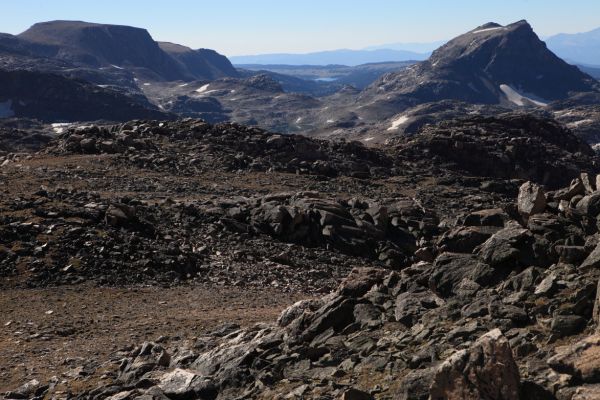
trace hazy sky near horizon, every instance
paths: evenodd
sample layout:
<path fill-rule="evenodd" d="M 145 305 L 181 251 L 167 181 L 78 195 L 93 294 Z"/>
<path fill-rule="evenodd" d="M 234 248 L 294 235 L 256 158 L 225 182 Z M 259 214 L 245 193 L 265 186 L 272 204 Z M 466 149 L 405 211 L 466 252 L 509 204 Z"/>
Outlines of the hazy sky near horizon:
<path fill-rule="evenodd" d="M 105 0 L 92 2 L 83 0 L 6 0 L 2 6 L 0 17 L 0 31 L 13 34 L 20 33 L 36 22 L 62 19 L 128 25 L 146 28 L 155 40 L 174 42 L 195 48 L 211 48 L 229 56 L 279 52 L 297 53 L 342 48 L 360 49 L 368 46 L 400 42 L 428 42 L 448 39 L 490 21 L 506 24 L 527 18 L 540 37 L 560 33 L 584 32 L 600 27 L 600 0 L 592 0 L 338 0 L 172 0 L 168 1 L 140 0 Z"/>

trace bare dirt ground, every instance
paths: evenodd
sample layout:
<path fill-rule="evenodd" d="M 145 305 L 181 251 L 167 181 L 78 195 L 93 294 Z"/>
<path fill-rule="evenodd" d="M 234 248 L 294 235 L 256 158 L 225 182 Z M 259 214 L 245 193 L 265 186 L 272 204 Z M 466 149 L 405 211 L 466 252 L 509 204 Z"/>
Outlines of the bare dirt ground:
<path fill-rule="evenodd" d="M 103 365 L 115 352 L 129 345 L 138 344 L 147 340 L 159 341 L 164 344 L 185 340 L 212 330 L 226 323 L 236 323 L 243 326 L 265 321 L 273 321 L 286 306 L 309 295 L 284 293 L 271 289 L 258 290 L 246 288 L 207 286 L 200 285 L 169 288 L 151 287 L 129 288 L 100 288 L 87 285 L 39 289 L 8 289 L 0 291 L 0 392 L 10 390 L 31 379 L 37 379 L 43 383 L 55 376 L 61 381 L 61 377 L 77 375 L 82 377 L 82 384 L 93 386 L 101 376 Z M 86 379 L 86 375 L 92 375 L 91 379 Z"/>

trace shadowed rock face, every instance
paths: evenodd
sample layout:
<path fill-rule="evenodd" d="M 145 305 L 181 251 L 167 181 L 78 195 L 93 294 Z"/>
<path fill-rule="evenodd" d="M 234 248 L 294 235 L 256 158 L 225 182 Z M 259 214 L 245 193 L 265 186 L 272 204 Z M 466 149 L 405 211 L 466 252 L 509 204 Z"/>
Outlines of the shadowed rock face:
<path fill-rule="evenodd" d="M 160 48 L 179 63 L 183 72 L 193 79 L 206 80 L 211 80 L 226 77 L 235 77 L 240 76 L 238 72 L 229 61 L 226 57 L 213 50 L 207 49 L 202 49 L 194 50 L 190 48 L 172 43 L 164 42 L 158 42 Z"/>
<path fill-rule="evenodd" d="M 58 75 L 29 71 L 0 71 L 0 101 L 3 105 L 4 116 L 9 116 L 31 118 L 52 122 L 58 121 L 103 120 L 123 121 L 133 118 L 159 118 L 168 116 L 143 99 L 136 99 L 118 92 L 101 88 L 81 81 L 69 79 Z"/>

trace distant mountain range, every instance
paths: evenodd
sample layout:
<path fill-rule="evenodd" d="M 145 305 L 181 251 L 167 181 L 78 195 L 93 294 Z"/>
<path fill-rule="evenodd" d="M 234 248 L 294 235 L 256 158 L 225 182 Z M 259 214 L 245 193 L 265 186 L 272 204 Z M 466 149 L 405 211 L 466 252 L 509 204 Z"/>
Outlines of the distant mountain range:
<path fill-rule="evenodd" d="M 354 66 L 371 63 L 413 61 L 421 61 L 427 59 L 430 53 L 425 52 L 421 53 L 403 50 L 385 49 L 359 50 L 340 49 L 340 50 L 325 51 L 302 54 L 283 53 L 279 54 L 270 54 L 243 56 L 233 56 L 229 57 L 230 61 L 235 65 L 261 64 L 264 65 L 316 65 L 320 66 L 329 65 L 335 65 Z"/>
<path fill-rule="evenodd" d="M 558 101 L 569 107 L 598 104 L 600 97 L 597 80 L 559 58 L 539 38 L 525 20 L 504 26 L 489 22 L 445 43 L 431 54 L 389 49 L 345 50 L 297 55 L 281 54 L 273 59 L 254 60 L 237 68 L 224 56 L 213 50 L 193 49 L 173 43 L 155 41 L 145 29 L 116 25 L 96 24 L 77 21 L 52 21 L 36 24 L 20 35 L 0 34 L 0 118 L 25 117 L 50 122 L 61 122 L 102 119 L 115 121 L 140 118 L 199 117 L 214 122 L 229 120 L 279 131 L 345 135 L 353 130 L 366 139 L 373 129 L 392 135 L 421 126 L 425 115 L 431 121 L 484 110 L 494 113 L 499 110 L 529 108 L 551 110 Z M 427 50 L 426 44 L 412 44 L 414 50 Z M 581 67 L 584 71 L 598 75 L 593 67 Z M 324 66 L 291 64 L 329 64 Z M 276 63 L 265 67 L 262 62 Z M 374 60 L 383 62 L 363 64 Z M 413 61 L 389 61 L 395 59 Z"/>
<path fill-rule="evenodd" d="M 362 50 L 378 50 L 383 49 L 408 51 L 412 52 L 425 54 L 430 53 L 441 46 L 447 42 L 447 40 L 442 40 L 440 41 L 429 42 L 419 43 L 411 43 L 401 42 L 382 44 L 383 45 L 368 46 Z"/>
<path fill-rule="evenodd" d="M 600 67 L 593 67 L 582 65 L 578 65 L 579 69 L 593 77 L 600 80 Z"/>
<path fill-rule="evenodd" d="M 552 36 L 546 39 L 546 43 L 548 48 L 567 61 L 573 63 L 591 66 L 600 66 L 600 28 L 588 32 L 572 34 L 560 34 Z"/>
<path fill-rule="evenodd" d="M 291 53 L 281 53 L 235 56 L 228 57 L 234 65 L 250 64 L 259 65 L 314 65 L 318 66 L 333 65 L 355 66 L 363 64 L 387 62 L 420 61 L 426 60 L 433 51 L 448 41 L 437 41 L 425 43 L 406 43 L 400 42 L 371 46 L 358 50 L 352 50 L 344 49 L 297 54 Z M 560 57 L 572 64 L 600 68 L 600 28 L 588 32 L 569 34 L 562 33 L 544 38 L 548 48 Z"/>

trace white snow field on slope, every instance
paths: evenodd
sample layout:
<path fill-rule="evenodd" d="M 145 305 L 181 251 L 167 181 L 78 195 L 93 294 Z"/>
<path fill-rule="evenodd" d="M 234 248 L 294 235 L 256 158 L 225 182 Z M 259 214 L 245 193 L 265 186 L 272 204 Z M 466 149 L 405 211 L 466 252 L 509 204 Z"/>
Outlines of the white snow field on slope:
<path fill-rule="evenodd" d="M 53 129 L 54 132 L 58 134 L 63 133 L 65 129 L 74 124 L 70 123 L 52 123 L 51 125 Z"/>
<path fill-rule="evenodd" d="M 489 28 L 477 30 L 472 32 L 473 33 L 480 33 L 494 31 L 499 30 L 503 30 L 506 28 L 502 27 L 492 27 L 494 28 Z"/>
<path fill-rule="evenodd" d="M 394 120 L 393 120 L 391 125 L 387 130 L 389 131 L 396 130 L 403 124 L 407 122 L 409 118 L 406 116 L 402 115 L 400 116 Z"/>
<path fill-rule="evenodd" d="M 206 84 L 196 90 L 197 93 L 201 93 L 205 92 L 208 88 L 210 84 Z"/>
<path fill-rule="evenodd" d="M 500 89 L 505 95 L 510 102 L 519 106 L 524 106 L 532 103 L 538 106 L 542 107 L 547 106 L 547 102 L 534 95 L 525 95 L 520 93 L 516 90 L 510 86 L 506 84 L 501 84 Z M 537 100 L 533 98 L 537 98 Z"/>

